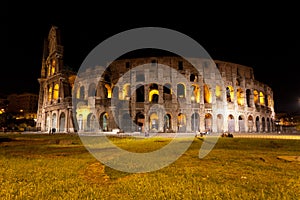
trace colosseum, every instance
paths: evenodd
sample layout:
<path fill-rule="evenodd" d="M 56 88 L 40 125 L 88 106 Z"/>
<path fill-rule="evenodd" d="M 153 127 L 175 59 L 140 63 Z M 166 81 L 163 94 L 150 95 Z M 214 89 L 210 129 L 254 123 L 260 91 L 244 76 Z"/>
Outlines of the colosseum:
<path fill-rule="evenodd" d="M 253 68 L 239 64 L 217 60 L 194 58 L 184 58 L 174 55 L 165 55 L 130 58 L 121 58 L 113 61 L 104 66 L 94 66 L 78 72 L 73 72 L 66 69 L 63 63 L 63 47 L 60 42 L 59 29 L 52 26 L 45 44 L 40 83 L 40 93 L 37 125 L 43 131 L 48 131 L 53 128 L 60 132 L 112 132 L 116 130 L 123 132 L 157 132 L 172 133 L 181 132 L 185 133 L 204 132 L 219 133 L 224 132 L 270 132 L 275 130 L 274 120 L 275 116 L 273 96 L 273 91 L 269 86 L 255 79 Z"/>

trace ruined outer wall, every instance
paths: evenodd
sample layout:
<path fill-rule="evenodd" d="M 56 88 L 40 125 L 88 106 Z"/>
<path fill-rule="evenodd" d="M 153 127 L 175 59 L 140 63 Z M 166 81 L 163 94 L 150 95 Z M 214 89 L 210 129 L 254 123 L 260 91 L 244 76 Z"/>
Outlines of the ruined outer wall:
<path fill-rule="evenodd" d="M 206 131 L 221 132 L 225 131 L 234 132 L 265 132 L 274 130 L 274 114 L 273 92 L 271 88 L 255 79 L 253 69 L 249 67 L 233 63 L 215 60 L 214 63 L 203 59 L 193 59 L 185 60 L 179 57 L 148 57 L 144 58 L 117 60 L 110 64 L 108 70 L 103 67 L 95 67 L 81 73 L 74 88 L 74 94 L 78 97 L 76 105 L 77 111 L 77 120 L 80 119 L 79 131 L 99 129 L 105 131 L 109 131 L 115 128 L 125 129 L 129 131 L 136 131 L 183 132 Z M 93 126 L 94 120 L 99 121 L 101 127 Z M 137 93 L 137 88 L 142 88 L 143 92 Z M 78 93 L 84 93 L 81 99 Z M 132 119 L 127 119 L 128 114 Z M 130 121 L 135 123 L 130 125 Z M 170 88 L 169 92 L 166 88 Z M 121 124 L 125 121 L 125 125 Z"/>

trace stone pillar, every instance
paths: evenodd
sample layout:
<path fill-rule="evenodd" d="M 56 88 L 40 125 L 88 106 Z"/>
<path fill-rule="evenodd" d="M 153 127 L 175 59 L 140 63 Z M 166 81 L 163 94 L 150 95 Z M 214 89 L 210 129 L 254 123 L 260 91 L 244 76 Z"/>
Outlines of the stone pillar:
<path fill-rule="evenodd" d="M 163 103 L 163 86 L 162 85 L 158 85 L 159 96 L 158 103 L 161 104 Z"/>

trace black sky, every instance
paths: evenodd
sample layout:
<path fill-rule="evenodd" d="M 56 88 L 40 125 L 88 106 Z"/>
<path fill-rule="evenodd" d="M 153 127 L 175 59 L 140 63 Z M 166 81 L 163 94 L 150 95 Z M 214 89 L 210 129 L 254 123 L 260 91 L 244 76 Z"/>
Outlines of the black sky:
<path fill-rule="evenodd" d="M 210 55 L 214 59 L 237 63 L 254 68 L 255 78 L 260 81 L 269 85 L 274 90 L 275 111 L 286 111 L 290 112 L 299 111 L 300 86 L 299 63 L 298 59 L 300 54 L 299 13 L 296 5 L 275 4 L 263 6 L 259 4 L 249 4 L 245 3 L 235 6 L 214 4 L 210 5 L 184 3 L 164 6 L 153 2 L 145 2 L 140 5 L 122 5 L 114 1 L 109 5 L 81 2 L 76 4 L 46 1 L 42 3 L 7 3 L 4 7 L 1 17 L 4 22 L 2 26 L 1 36 L 4 45 L 2 49 L 4 54 L 1 71 L 0 93 L 8 94 L 13 93 L 31 92 L 38 93 L 39 84 L 37 80 L 40 74 L 43 45 L 43 41 L 52 25 L 58 26 L 62 34 L 62 40 L 65 50 L 64 63 L 74 69 L 78 69 L 89 52 L 104 40 L 116 34 L 129 29 L 141 27 L 163 27 L 178 31 L 196 40 Z"/>

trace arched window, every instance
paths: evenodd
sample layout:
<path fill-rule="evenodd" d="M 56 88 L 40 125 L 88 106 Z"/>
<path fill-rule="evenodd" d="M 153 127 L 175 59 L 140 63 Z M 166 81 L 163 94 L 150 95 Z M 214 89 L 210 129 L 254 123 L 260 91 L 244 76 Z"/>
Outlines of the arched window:
<path fill-rule="evenodd" d="M 163 87 L 163 99 L 166 100 L 172 100 L 172 96 L 171 85 L 169 84 L 165 84 Z"/>
<path fill-rule="evenodd" d="M 51 74 L 51 75 L 55 75 L 54 74 L 56 70 L 56 62 L 54 58 L 52 61 Z"/>
<path fill-rule="evenodd" d="M 84 86 L 81 86 L 79 92 L 79 97 L 80 99 L 84 99 Z"/>
<path fill-rule="evenodd" d="M 260 105 L 264 106 L 265 104 L 265 96 L 262 91 L 261 93 L 260 91 L 259 95 L 259 99 Z"/>
<path fill-rule="evenodd" d="M 251 93 L 250 89 L 247 89 L 246 92 L 246 98 L 247 106 L 250 107 L 251 107 L 250 98 Z"/>
<path fill-rule="evenodd" d="M 186 97 L 185 96 L 185 86 L 184 85 L 180 83 L 180 84 L 177 85 L 177 97 L 182 98 Z"/>
<path fill-rule="evenodd" d="M 118 100 L 119 98 L 119 87 L 117 86 L 116 85 L 113 89 L 113 95 L 112 95 L 114 99 Z"/>
<path fill-rule="evenodd" d="M 239 105 L 243 106 L 244 104 L 244 93 L 242 89 L 240 88 L 238 88 L 237 91 L 237 101 L 238 105 Z"/>
<path fill-rule="evenodd" d="M 58 99 L 59 95 L 59 84 L 55 84 L 53 94 L 53 99 L 56 100 Z"/>
<path fill-rule="evenodd" d="M 88 96 L 90 97 L 94 97 L 96 94 L 96 84 L 95 83 L 91 83 L 89 86 L 88 92 Z"/>
<path fill-rule="evenodd" d="M 192 85 L 191 86 L 191 102 L 194 103 L 199 103 L 200 101 L 200 89 L 198 85 L 194 84 Z"/>
<path fill-rule="evenodd" d="M 215 93 L 217 101 L 218 100 L 222 100 L 222 91 L 220 86 L 218 85 L 216 85 L 216 89 Z"/>
<path fill-rule="evenodd" d="M 65 113 L 61 113 L 60 115 L 59 126 L 59 131 L 63 132 L 65 129 L 65 120 L 66 122 L 65 117 Z"/>
<path fill-rule="evenodd" d="M 136 88 L 136 102 L 144 102 L 144 85 L 137 85 Z"/>
<path fill-rule="evenodd" d="M 226 94 L 227 102 L 233 102 L 234 98 L 234 91 L 232 86 L 228 86 L 227 88 L 226 86 Z"/>
<path fill-rule="evenodd" d="M 254 102 L 255 104 L 259 104 L 259 95 L 257 90 L 254 90 L 253 93 Z"/>
<path fill-rule="evenodd" d="M 151 84 L 149 87 L 149 102 L 156 103 L 158 103 L 159 96 L 158 85 L 156 84 Z"/>
<path fill-rule="evenodd" d="M 211 93 L 210 92 L 208 85 L 205 84 L 204 87 L 204 103 L 211 103 L 212 101 Z"/>
<path fill-rule="evenodd" d="M 48 92 L 48 101 L 51 101 L 52 99 L 52 87 L 49 87 Z"/>
<path fill-rule="evenodd" d="M 129 100 L 131 95 L 131 88 L 129 84 L 125 84 L 123 87 L 123 99 L 125 100 Z"/>

